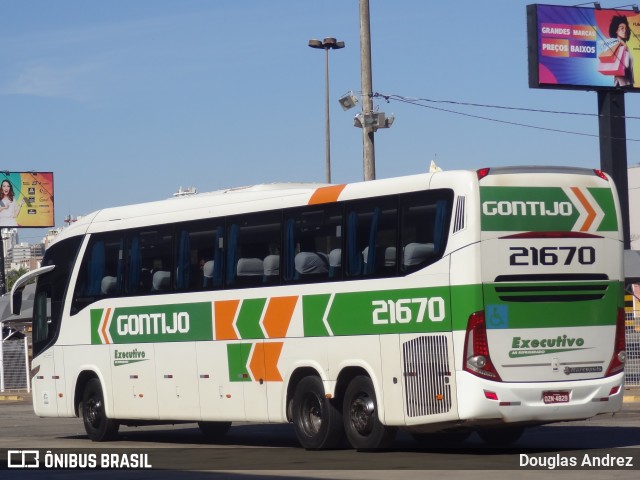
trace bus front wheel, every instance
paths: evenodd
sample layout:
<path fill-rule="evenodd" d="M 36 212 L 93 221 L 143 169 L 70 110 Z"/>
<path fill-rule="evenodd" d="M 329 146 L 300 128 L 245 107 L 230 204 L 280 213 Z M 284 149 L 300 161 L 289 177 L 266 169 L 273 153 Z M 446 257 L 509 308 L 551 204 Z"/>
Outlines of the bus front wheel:
<path fill-rule="evenodd" d="M 385 448 L 390 446 L 396 435 L 396 429 L 382 424 L 379 418 L 377 401 L 373 383 L 368 376 L 356 376 L 349 384 L 345 393 L 343 406 L 344 426 L 347 438 L 352 446 L 357 449 L 366 449 Z"/>
<path fill-rule="evenodd" d="M 87 383 L 84 390 L 81 407 L 84 426 L 87 434 L 92 441 L 97 442 L 101 442 L 110 440 L 116 437 L 120 425 L 114 420 L 107 417 L 105 409 L 103 392 L 100 382 L 97 378 L 92 378 Z"/>
<path fill-rule="evenodd" d="M 300 381 L 295 390 L 292 406 L 292 418 L 297 439 L 305 449 L 325 449 L 336 448 L 341 444 L 343 437 L 342 420 L 340 412 L 330 400 L 326 398 L 322 381 L 318 376 L 307 376 Z"/>

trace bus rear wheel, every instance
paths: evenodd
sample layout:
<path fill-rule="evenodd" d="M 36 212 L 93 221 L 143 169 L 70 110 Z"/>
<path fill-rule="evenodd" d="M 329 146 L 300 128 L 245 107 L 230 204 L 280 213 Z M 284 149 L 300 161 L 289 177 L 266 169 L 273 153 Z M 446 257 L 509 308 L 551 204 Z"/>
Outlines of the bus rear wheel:
<path fill-rule="evenodd" d="M 347 438 L 352 446 L 357 449 L 367 449 L 386 448 L 390 446 L 395 437 L 397 429 L 383 425 L 378 417 L 378 408 L 376 396 L 372 381 L 368 376 L 356 376 L 349 384 L 345 393 L 343 407 L 344 427 Z"/>
<path fill-rule="evenodd" d="M 101 442 L 111 440 L 116 437 L 120 424 L 116 421 L 107 417 L 104 402 L 104 398 L 102 388 L 100 382 L 97 378 L 92 378 L 87 383 L 84 390 L 81 408 L 83 421 L 86 433 L 93 442 Z"/>
<path fill-rule="evenodd" d="M 326 398 L 322 381 L 318 376 L 307 376 L 300 381 L 295 390 L 292 406 L 292 418 L 297 439 L 305 449 L 327 449 L 339 447 L 343 439 L 342 418 L 340 412 L 330 400 Z"/>

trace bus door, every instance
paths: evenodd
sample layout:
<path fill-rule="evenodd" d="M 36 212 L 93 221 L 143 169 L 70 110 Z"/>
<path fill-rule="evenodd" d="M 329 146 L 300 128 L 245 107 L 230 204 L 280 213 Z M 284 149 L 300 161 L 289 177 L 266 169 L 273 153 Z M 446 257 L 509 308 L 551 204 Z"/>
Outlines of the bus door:
<path fill-rule="evenodd" d="M 219 341 L 199 342 L 196 345 L 198 372 L 201 419 L 205 421 L 240 421 L 246 419 L 244 402 L 242 377 L 235 367 L 241 362 L 242 354 L 242 347 L 236 347 L 234 343 Z"/>
<path fill-rule="evenodd" d="M 123 419 L 130 418 L 146 419 L 150 420 L 158 418 L 158 399 L 156 381 L 156 369 L 155 364 L 157 357 L 153 343 L 118 343 L 110 345 L 112 361 L 111 371 L 114 417 Z"/>
<path fill-rule="evenodd" d="M 158 406 L 160 418 L 169 418 L 177 420 L 192 420 L 199 415 L 199 400 L 197 369 L 197 356 L 194 342 L 164 342 L 155 344 L 156 368 L 156 379 L 158 390 Z"/>
<path fill-rule="evenodd" d="M 60 284 L 65 273 L 65 269 L 61 265 L 57 269 L 50 265 L 31 272 L 22 277 L 15 283 L 27 283 L 29 276 L 38 277 L 33 306 L 33 334 L 32 338 L 34 357 L 32 368 L 33 403 L 36 414 L 40 416 L 67 416 L 67 405 L 65 397 L 65 378 L 63 348 L 55 344 L 59 334 L 61 325 L 61 306 L 63 302 L 63 294 L 65 285 Z"/>

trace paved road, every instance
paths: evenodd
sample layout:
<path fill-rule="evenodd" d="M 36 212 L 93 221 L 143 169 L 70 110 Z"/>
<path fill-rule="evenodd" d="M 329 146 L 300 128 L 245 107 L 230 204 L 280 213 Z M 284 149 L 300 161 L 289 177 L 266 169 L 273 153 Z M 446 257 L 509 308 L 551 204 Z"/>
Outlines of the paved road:
<path fill-rule="evenodd" d="M 196 480 L 206 475 L 202 471 L 218 470 L 205 476 L 222 478 L 340 478 L 359 479 L 392 478 L 405 479 L 430 477 L 429 470 L 439 470 L 438 478 L 478 478 L 478 470 L 490 470 L 492 479 L 512 479 L 517 469 L 519 478 L 539 478 L 542 473 L 519 466 L 521 461 L 550 461 L 545 458 L 553 457 L 555 462 L 583 462 L 584 456 L 601 458 L 605 455 L 634 456 L 634 470 L 623 468 L 605 475 L 617 478 L 637 478 L 640 467 L 640 403 L 625 403 L 623 411 L 613 416 L 604 416 L 586 421 L 557 424 L 529 429 L 511 450 L 497 450 L 488 448 L 475 436 L 456 449 L 422 448 L 408 435 L 400 435 L 392 449 L 386 451 L 360 452 L 349 450 L 310 452 L 299 448 L 290 425 L 235 424 L 223 444 L 209 444 L 193 424 L 133 428 L 124 426 L 117 441 L 98 444 L 89 442 L 79 419 L 41 419 L 34 416 L 29 402 L 24 400 L 0 402 L 0 459 L 6 459 L 9 450 L 38 449 L 43 456 L 48 449 L 67 455 L 95 455 L 98 463 L 102 455 L 111 453 L 144 455 L 156 470 L 127 470 L 117 472 L 117 480 L 132 478 L 175 478 Z M 0 471 L 0 478 L 68 478 L 70 470 L 29 471 L 12 469 Z M 601 478 L 605 472 L 589 469 L 554 471 L 554 478 L 580 479 Z M 112 479 L 113 471 L 70 472 L 100 479 L 108 473 Z"/>

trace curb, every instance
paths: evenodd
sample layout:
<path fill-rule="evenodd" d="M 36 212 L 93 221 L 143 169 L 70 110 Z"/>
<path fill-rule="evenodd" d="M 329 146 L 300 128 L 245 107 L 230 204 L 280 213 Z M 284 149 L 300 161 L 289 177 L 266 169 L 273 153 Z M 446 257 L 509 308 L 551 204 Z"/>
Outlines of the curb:
<path fill-rule="evenodd" d="M 4 394 L 0 395 L 0 401 L 19 401 L 24 400 L 24 397 L 20 395 L 7 395 Z"/>

